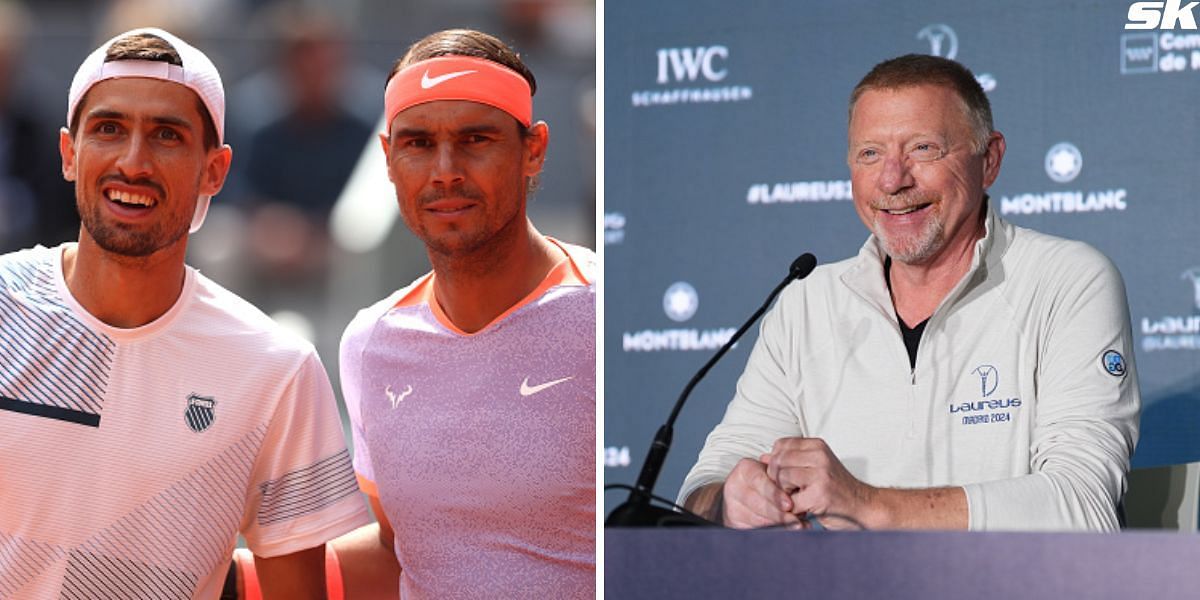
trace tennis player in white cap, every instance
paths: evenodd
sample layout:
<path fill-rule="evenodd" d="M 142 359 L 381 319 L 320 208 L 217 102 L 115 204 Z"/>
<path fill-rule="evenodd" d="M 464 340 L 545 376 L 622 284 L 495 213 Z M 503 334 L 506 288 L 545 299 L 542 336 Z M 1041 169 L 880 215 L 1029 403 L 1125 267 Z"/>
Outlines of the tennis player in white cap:
<path fill-rule="evenodd" d="M 329 382 L 312 345 L 281 330 L 265 314 L 184 264 L 189 232 L 201 226 L 209 199 L 221 189 L 232 155 L 224 140 L 224 93 L 216 68 L 200 51 L 161 29 L 139 29 L 116 36 L 86 58 L 70 86 L 66 127 L 59 133 L 63 175 L 74 184 L 82 225 L 77 243 L 29 249 L 0 257 L 0 482 L 0 598 L 217 598 L 221 593 L 239 532 L 256 556 L 258 578 L 266 598 L 324 598 L 324 543 L 369 521 L 345 446 Z"/>

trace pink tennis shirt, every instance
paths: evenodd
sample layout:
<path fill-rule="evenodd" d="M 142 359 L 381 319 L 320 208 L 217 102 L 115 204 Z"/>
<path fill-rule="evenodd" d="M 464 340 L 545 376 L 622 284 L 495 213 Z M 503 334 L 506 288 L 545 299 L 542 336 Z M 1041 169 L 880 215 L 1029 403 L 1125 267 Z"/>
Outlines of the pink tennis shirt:
<path fill-rule="evenodd" d="M 0 599 L 13 600 L 56 598 L 119 599 L 216 599 L 220 593 L 239 532 L 255 554 L 271 558 L 314 547 L 371 521 L 355 480 L 332 389 L 311 344 L 282 330 L 265 314 L 189 267 L 180 298 L 169 311 L 151 323 L 131 330 L 111 327 L 86 311 L 72 295 L 63 277 L 62 247 L 30 249 L 0 257 L 0 515 Z"/>
<path fill-rule="evenodd" d="M 402 570 L 399 587 L 402 598 L 595 598 L 595 319 L 594 254 L 587 249 L 555 242 L 566 255 L 535 291 L 483 329 L 468 335 L 451 324 L 434 300 L 432 273 L 359 313 L 345 332 L 341 349 L 342 386 L 353 427 L 356 470 L 363 490 L 378 497 L 395 532 L 395 552 Z"/>

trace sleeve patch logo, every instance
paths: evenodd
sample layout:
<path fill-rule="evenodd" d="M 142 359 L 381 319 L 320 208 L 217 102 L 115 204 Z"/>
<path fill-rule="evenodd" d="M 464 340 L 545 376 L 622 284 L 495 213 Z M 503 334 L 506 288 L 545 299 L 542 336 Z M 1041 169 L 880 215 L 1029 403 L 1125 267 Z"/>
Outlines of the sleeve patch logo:
<path fill-rule="evenodd" d="M 1122 355 L 1118 352 L 1114 350 L 1110 350 L 1105 352 L 1102 358 L 1102 363 L 1105 370 L 1111 375 L 1118 377 L 1123 377 L 1126 373 L 1126 364 Z"/>

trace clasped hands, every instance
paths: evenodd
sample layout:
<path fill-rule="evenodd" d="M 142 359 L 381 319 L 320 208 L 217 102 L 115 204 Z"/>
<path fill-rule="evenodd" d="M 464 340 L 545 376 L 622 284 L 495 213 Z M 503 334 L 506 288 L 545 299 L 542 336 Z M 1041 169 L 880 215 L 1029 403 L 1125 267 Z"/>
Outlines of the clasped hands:
<path fill-rule="evenodd" d="M 808 528 L 812 526 L 811 517 L 820 517 L 821 525 L 829 529 L 861 529 L 862 514 L 870 507 L 876 489 L 860 481 L 850 474 L 824 441 L 818 438 L 790 437 L 777 440 L 770 451 L 756 460 L 747 457 L 740 460 L 725 480 L 723 487 L 722 517 L 726 526 L 736 528 L 752 528 L 780 525 Z"/>

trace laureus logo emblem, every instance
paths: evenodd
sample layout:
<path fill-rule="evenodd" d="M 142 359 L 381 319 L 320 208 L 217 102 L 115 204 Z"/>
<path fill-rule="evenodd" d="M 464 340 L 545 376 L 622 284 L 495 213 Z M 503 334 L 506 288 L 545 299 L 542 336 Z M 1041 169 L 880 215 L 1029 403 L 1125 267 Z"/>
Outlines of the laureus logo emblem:
<path fill-rule="evenodd" d="M 1190 281 L 1193 286 L 1193 303 L 1196 309 L 1200 311 L 1200 267 L 1193 267 L 1182 273 L 1181 278 Z"/>
<path fill-rule="evenodd" d="M 921 29 L 917 34 L 917 38 L 928 40 L 930 47 L 930 54 L 952 60 L 956 57 L 958 49 L 958 40 L 955 31 L 946 24 L 931 24 Z"/>
<path fill-rule="evenodd" d="M 981 365 L 971 372 L 980 377 L 981 389 L 981 397 L 985 398 L 994 393 L 998 385 L 998 371 L 994 366 L 988 365 Z"/>

